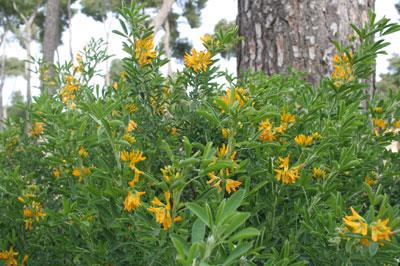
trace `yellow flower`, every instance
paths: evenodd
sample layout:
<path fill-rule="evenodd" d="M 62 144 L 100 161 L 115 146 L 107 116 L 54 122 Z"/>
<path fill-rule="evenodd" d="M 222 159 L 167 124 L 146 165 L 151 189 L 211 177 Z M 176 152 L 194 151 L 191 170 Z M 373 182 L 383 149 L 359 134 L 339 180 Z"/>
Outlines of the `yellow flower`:
<path fill-rule="evenodd" d="M 307 146 L 311 145 L 313 141 L 313 137 L 311 136 L 307 136 L 303 134 L 301 134 L 297 136 L 296 135 L 295 139 L 294 139 L 297 144 L 301 146 Z"/>
<path fill-rule="evenodd" d="M 261 122 L 260 122 L 259 126 L 259 130 L 268 130 L 268 131 L 272 129 L 272 123 L 268 120 L 270 119 L 267 119 L 265 120 Z"/>
<path fill-rule="evenodd" d="M 34 216 L 34 212 L 28 207 L 24 207 L 23 212 L 23 216 L 26 218 L 30 218 Z"/>
<path fill-rule="evenodd" d="M 72 175 L 76 177 L 80 177 L 81 173 L 80 169 L 76 168 L 73 168 Z"/>
<path fill-rule="evenodd" d="M 375 179 L 368 177 L 370 176 L 365 176 L 364 181 L 366 183 L 371 186 L 375 184 L 376 180 L 373 180 Z"/>
<path fill-rule="evenodd" d="M 164 191 L 164 199 L 165 197 L 166 204 L 163 203 L 156 197 L 151 201 L 152 207 L 148 208 L 148 211 L 154 213 L 155 217 L 157 223 L 162 224 L 164 230 L 168 230 L 172 225 L 173 222 L 178 222 L 182 220 L 182 216 L 177 216 L 172 219 L 171 214 L 171 205 L 170 200 L 171 196 L 170 192 L 166 191 L 165 193 Z"/>
<path fill-rule="evenodd" d="M 367 238 L 363 238 L 360 240 L 360 244 L 366 247 L 369 247 L 371 245 L 368 239 Z"/>
<path fill-rule="evenodd" d="M 151 64 L 154 59 L 156 58 L 156 52 L 154 49 L 153 35 L 151 35 L 144 39 L 140 39 L 136 40 L 135 45 L 135 57 L 141 67 L 142 66 L 147 64 Z"/>
<path fill-rule="evenodd" d="M 137 108 L 135 104 L 131 103 L 132 104 L 126 104 L 124 108 L 129 112 L 132 113 L 136 112 Z"/>
<path fill-rule="evenodd" d="M 373 112 L 378 113 L 382 113 L 383 110 L 382 107 L 375 107 L 374 109 L 373 107 Z"/>
<path fill-rule="evenodd" d="M 361 216 L 351 207 L 350 210 L 351 208 L 352 215 L 346 216 L 343 219 L 344 224 L 354 233 L 364 235 L 362 236 L 366 236 L 368 232 L 368 226 L 363 217 Z"/>
<path fill-rule="evenodd" d="M 319 140 L 323 137 L 317 132 L 313 132 L 311 136 L 312 136 L 312 138 L 316 140 Z"/>
<path fill-rule="evenodd" d="M 197 52 L 196 49 L 192 48 L 191 51 L 191 55 L 190 55 L 186 53 L 184 57 L 184 62 L 187 68 L 192 68 L 195 72 L 206 71 L 208 67 L 212 62 L 211 59 L 211 53 L 208 51 L 203 51 Z"/>
<path fill-rule="evenodd" d="M 130 152 L 126 151 L 122 151 L 120 157 L 122 161 L 126 161 L 129 162 L 129 166 L 133 171 L 136 167 L 136 163 L 143 161 L 147 158 L 145 157 L 144 157 L 142 152 L 138 150 L 138 151 L 133 150 Z"/>
<path fill-rule="evenodd" d="M 88 153 L 83 146 L 80 146 L 79 151 L 80 152 L 78 152 L 80 156 L 84 158 L 88 157 L 89 154 Z"/>
<path fill-rule="evenodd" d="M 116 91 L 118 88 L 118 82 L 114 81 L 112 86 Z"/>
<path fill-rule="evenodd" d="M 132 195 L 131 191 L 128 191 L 128 194 L 124 202 L 124 210 L 130 212 L 135 209 L 141 205 L 140 197 L 145 194 L 145 192 L 141 192 L 137 191 L 136 190 L 135 195 Z"/>
<path fill-rule="evenodd" d="M 373 124 L 374 126 L 382 129 L 385 128 L 386 124 L 386 122 L 382 119 L 373 119 Z"/>
<path fill-rule="evenodd" d="M 36 137 L 42 134 L 43 133 L 43 129 L 44 123 L 42 122 L 34 122 L 33 124 L 30 132 L 31 136 Z"/>
<path fill-rule="evenodd" d="M 331 76 L 332 79 L 335 86 L 335 87 L 339 87 L 343 85 L 344 83 L 349 82 L 354 80 L 355 78 L 350 60 L 352 56 L 351 52 L 349 57 L 348 58 L 347 54 L 343 53 L 342 56 L 335 54 L 333 57 L 333 66 L 334 70 Z"/>
<path fill-rule="evenodd" d="M 272 129 L 272 123 L 268 120 L 270 119 L 267 119 L 259 123 L 259 130 L 261 130 L 262 131 L 259 137 L 259 140 L 262 141 L 266 142 L 267 141 L 274 141 L 276 138 Z"/>
<path fill-rule="evenodd" d="M 223 138 L 227 139 L 229 137 L 230 131 L 228 128 L 222 128 L 221 131 Z"/>
<path fill-rule="evenodd" d="M 400 120 L 397 120 L 393 122 L 393 126 L 395 129 L 399 129 L 400 127 Z"/>
<path fill-rule="evenodd" d="M 13 257 L 18 256 L 19 253 L 18 252 L 14 252 L 13 247 L 12 245 L 9 250 L 10 251 L 4 251 L 0 252 L 0 260 L 4 260 L 6 264 L 4 265 L 9 266 L 16 266 L 18 265 L 16 259 Z"/>
<path fill-rule="evenodd" d="M 285 184 L 295 183 L 300 176 L 299 177 L 299 172 L 300 166 L 289 168 L 289 156 L 285 157 L 279 157 L 280 164 L 277 169 L 274 169 L 274 170 L 276 174 L 275 178 L 279 181 L 283 182 Z"/>
<path fill-rule="evenodd" d="M 173 127 L 171 130 L 171 134 L 172 136 L 176 136 L 177 134 L 177 128 Z"/>
<path fill-rule="evenodd" d="M 383 221 L 381 219 L 377 219 L 379 220 L 371 224 L 371 237 L 374 242 L 378 242 L 381 240 L 391 241 L 390 240 L 390 236 L 392 233 L 391 228 L 387 226 L 389 219 L 387 219 Z"/>
<path fill-rule="evenodd" d="M 319 178 L 324 177 L 326 176 L 326 172 L 320 168 L 318 167 L 314 167 L 312 173 L 313 171 L 313 177 Z"/>
<path fill-rule="evenodd" d="M 59 177 L 61 173 L 59 169 L 55 168 L 52 170 L 52 175 L 55 177 Z"/>
<path fill-rule="evenodd" d="M 130 187 L 134 187 L 135 185 L 139 180 L 140 175 L 141 175 L 144 173 L 135 167 L 134 170 L 134 176 L 132 180 L 128 182 L 128 184 Z"/>
<path fill-rule="evenodd" d="M 284 134 L 284 133 L 287 129 L 288 128 L 288 124 L 284 123 L 283 123 L 278 127 L 274 128 L 274 132 L 278 133 L 279 134 Z"/>
<path fill-rule="evenodd" d="M 204 35 L 200 38 L 203 44 L 203 45 L 207 45 L 212 42 L 213 38 L 213 36 L 209 34 L 206 34 Z"/>
<path fill-rule="evenodd" d="M 130 119 L 128 123 L 127 130 L 125 130 L 129 133 L 136 129 L 137 127 L 137 123 L 135 121 L 131 120 Z"/>
<path fill-rule="evenodd" d="M 167 183 L 171 183 L 170 182 L 181 178 L 181 173 L 174 167 L 170 165 L 169 165 L 162 168 L 159 170 L 162 172 L 163 178 Z"/>
<path fill-rule="evenodd" d="M 221 144 L 223 145 L 219 148 L 218 149 L 218 157 L 221 158 L 225 157 L 227 155 L 228 151 L 228 145 L 224 144 Z"/>
<path fill-rule="evenodd" d="M 131 144 L 134 144 L 136 142 L 136 138 L 132 136 L 131 136 L 128 134 L 124 134 L 123 139 L 124 140 Z"/>
<path fill-rule="evenodd" d="M 280 118 L 281 122 L 286 123 L 294 123 L 296 119 L 295 117 L 296 116 L 292 114 L 287 112 L 284 112 L 283 114 L 282 112 Z"/>
<path fill-rule="evenodd" d="M 220 191 L 222 190 L 220 186 L 221 180 L 222 179 L 218 177 L 213 173 L 215 172 L 210 172 L 209 174 L 208 172 L 208 177 L 211 179 L 206 182 L 211 185 L 211 187 L 217 188 L 218 192 L 222 192 Z"/>
<path fill-rule="evenodd" d="M 25 201 L 24 198 L 20 196 L 20 197 L 17 198 L 18 201 L 22 203 L 26 202 Z"/>
<path fill-rule="evenodd" d="M 233 191 L 236 191 L 238 187 L 242 184 L 242 182 L 233 180 L 231 179 L 226 179 L 226 184 L 225 189 L 229 194 Z"/>

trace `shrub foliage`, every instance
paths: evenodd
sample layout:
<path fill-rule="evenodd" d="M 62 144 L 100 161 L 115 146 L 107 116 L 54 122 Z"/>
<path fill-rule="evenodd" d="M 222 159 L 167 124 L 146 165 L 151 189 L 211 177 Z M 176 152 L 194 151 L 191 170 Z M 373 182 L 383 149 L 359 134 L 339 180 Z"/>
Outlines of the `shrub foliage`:
<path fill-rule="evenodd" d="M 250 73 L 239 79 L 217 68 L 218 55 L 237 40 L 235 28 L 203 38 L 204 51 L 189 51 L 184 58 L 185 68 L 173 77 L 165 77 L 159 69 L 167 62 L 153 42 L 153 35 L 140 8 L 132 6 L 121 8 L 121 29 L 114 33 L 125 37 L 123 70 L 111 86 L 103 88 L 96 83 L 100 65 L 107 57 L 102 42 L 93 40 L 77 57 L 75 65 L 71 62 L 56 66 L 56 78 L 48 79 L 45 71 L 41 71 L 44 86 L 57 87 L 57 95 L 42 94 L 30 107 L 29 134 L 24 123 L 8 120 L 6 129 L 0 133 L 0 251 L 0 260 L 7 265 L 25 264 L 40 265 L 349 265 L 395 265 L 400 258 L 399 229 L 400 156 L 385 147 L 399 139 L 400 117 L 400 93 L 394 94 L 385 99 L 371 98 L 363 91 L 371 85 L 365 82 L 373 71 L 376 56 L 388 45 L 381 37 L 398 30 L 399 26 L 386 19 L 377 20 L 371 12 L 369 23 L 355 30 L 353 45 L 346 47 L 337 44 L 338 52 L 334 58 L 332 76 L 323 80 L 319 86 L 313 87 L 296 72 L 268 77 L 259 73 Z"/>

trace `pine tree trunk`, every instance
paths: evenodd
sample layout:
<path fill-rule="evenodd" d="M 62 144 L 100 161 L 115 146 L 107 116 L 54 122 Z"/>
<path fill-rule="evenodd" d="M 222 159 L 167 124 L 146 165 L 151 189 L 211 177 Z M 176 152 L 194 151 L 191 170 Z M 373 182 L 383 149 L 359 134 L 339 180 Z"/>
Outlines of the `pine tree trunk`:
<path fill-rule="evenodd" d="M 374 8 L 374 0 L 242 0 L 238 0 L 238 14 L 237 21 L 239 28 L 239 34 L 244 37 L 237 47 L 237 69 L 239 74 L 248 69 L 264 72 L 268 74 L 285 73 L 291 65 L 296 70 L 305 71 L 311 74 L 307 78 L 314 84 L 319 83 L 319 78 L 331 72 L 331 57 L 335 53 L 335 49 L 330 40 L 347 41 L 352 30 L 349 23 L 362 24 L 368 20 L 368 10 Z"/>
<path fill-rule="evenodd" d="M 43 48 L 43 61 L 50 65 L 54 63 L 54 55 L 58 45 L 59 41 L 59 31 L 60 9 L 60 0 L 47 0 L 46 6 L 45 17 L 44 29 Z M 54 75 L 54 70 L 50 66 L 48 75 L 50 80 Z M 49 94 L 53 94 L 55 89 L 49 88 Z"/>

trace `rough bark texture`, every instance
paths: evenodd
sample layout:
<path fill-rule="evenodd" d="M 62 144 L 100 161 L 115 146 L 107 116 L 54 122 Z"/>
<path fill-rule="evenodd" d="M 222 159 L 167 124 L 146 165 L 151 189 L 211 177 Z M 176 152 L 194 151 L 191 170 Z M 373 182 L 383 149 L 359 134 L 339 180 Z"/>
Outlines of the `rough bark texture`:
<path fill-rule="evenodd" d="M 262 71 L 268 74 L 285 73 L 291 65 L 296 69 L 310 73 L 309 80 L 315 84 L 322 75 L 327 75 L 331 69 L 331 58 L 335 50 L 330 40 L 346 41 L 352 32 L 350 23 L 361 24 L 368 20 L 368 10 L 374 8 L 374 0 L 238 0 L 238 14 L 237 21 L 239 28 L 239 34 L 245 38 L 237 45 L 237 68 L 239 73 L 249 68 L 258 71 Z"/>
<path fill-rule="evenodd" d="M 47 0 L 46 4 L 44 29 L 43 48 L 43 60 L 45 63 L 52 64 L 54 61 L 54 55 L 58 45 L 59 41 L 59 31 L 60 9 L 60 0 Z M 53 70 L 50 66 L 49 73 L 49 78 L 53 78 Z M 48 93 L 54 93 L 51 89 Z"/>

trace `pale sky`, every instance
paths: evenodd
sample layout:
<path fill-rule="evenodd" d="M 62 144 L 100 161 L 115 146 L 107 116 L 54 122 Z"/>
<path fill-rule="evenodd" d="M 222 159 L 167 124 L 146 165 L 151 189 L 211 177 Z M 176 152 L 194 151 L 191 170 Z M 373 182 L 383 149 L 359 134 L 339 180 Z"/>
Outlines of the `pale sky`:
<path fill-rule="evenodd" d="M 235 20 L 237 13 L 237 0 L 208 0 L 206 6 L 202 11 L 201 18 L 201 27 L 192 30 L 183 20 L 179 25 L 180 37 L 190 39 L 196 49 L 203 49 L 199 38 L 206 33 L 212 33 L 215 25 L 219 20 L 224 18 L 230 21 Z M 74 55 L 86 45 L 91 38 L 105 38 L 105 26 L 101 23 L 97 22 L 81 13 L 77 13 L 72 20 L 72 45 Z M 392 54 L 399 53 L 399 45 L 400 33 L 390 35 L 388 39 L 392 44 L 386 50 L 389 54 L 379 56 L 377 62 L 377 74 L 386 73 L 388 64 L 387 60 Z M 385 16 L 398 22 L 400 17 L 393 5 L 400 0 L 377 0 L 376 11 L 378 18 Z M 25 94 L 26 81 L 21 77 L 16 78 L 7 78 L 3 91 L 4 104 L 9 104 L 12 91 L 21 89 L 24 96 Z M 117 35 L 111 33 L 110 38 L 109 52 L 119 58 L 124 58 L 124 52 L 122 52 L 121 38 Z M 63 45 L 58 48 L 56 58 L 58 57 L 61 62 L 69 59 L 69 50 L 68 46 L 69 40 L 68 30 L 62 34 Z M 14 56 L 21 59 L 26 59 L 25 52 L 15 41 L 7 43 L 6 50 L 7 56 Z M 223 69 L 227 68 L 230 72 L 234 73 L 236 69 L 236 59 L 232 57 L 229 61 L 221 60 L 220 63 Z M 40 91 L 36 88 L 39 84 L 38 78 L 34 76 L 32 79 L 33 86 L 32 91 L 33 96 L 39 95 Z M 119 24 L 117 19 L 111 19 L 105 24 L 113 29 L 119 29 Z M 33 57 L 40 57 L 40 47 L 37 42 L 32 45 Z M 181 69 L 182 65 L 174 61 L 172 63 L 173 69 Z M 162 32 L 156 35 L 156 40 L 162 36 Z M 178 8 L 175 4 L 174 9 Z M 100 78 L 97 82 L 101 82 Z"/>

